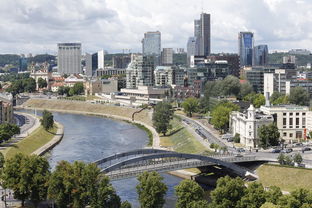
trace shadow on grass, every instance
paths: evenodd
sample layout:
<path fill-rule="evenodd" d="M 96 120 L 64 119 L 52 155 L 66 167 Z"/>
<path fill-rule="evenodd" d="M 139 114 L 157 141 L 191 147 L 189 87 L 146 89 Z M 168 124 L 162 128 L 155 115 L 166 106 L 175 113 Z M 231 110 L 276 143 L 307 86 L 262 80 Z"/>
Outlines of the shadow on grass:
<path fill-rule="evenodd" d="M 180 127 L 182 128 L 179 128 L 171 132 L 167 135 L 165 136 L 171 136 L 177 133 L 183 129 L 185 127 Z"/>

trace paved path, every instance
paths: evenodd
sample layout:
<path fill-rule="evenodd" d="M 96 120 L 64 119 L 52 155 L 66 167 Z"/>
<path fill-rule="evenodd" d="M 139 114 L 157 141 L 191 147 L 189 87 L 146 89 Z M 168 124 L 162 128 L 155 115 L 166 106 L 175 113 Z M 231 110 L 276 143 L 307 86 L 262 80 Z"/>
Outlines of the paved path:
<path fill-rule="evenodd" d="M 26 137 L 34 131 L 39 127 L 40 127 L 40 122 L 38 118 L 33 115 L 25 113 L 17 112 L 16 113 L 15 111 L 14 116 L 18 123 L 22 125 L 21 127 L 20 125 L 20 134 L 16 135 L 11 138 L 9 142 L 0 145 L 0 150 L 3 150 L 9 147 L 10 147 L 20 141 Z"/>

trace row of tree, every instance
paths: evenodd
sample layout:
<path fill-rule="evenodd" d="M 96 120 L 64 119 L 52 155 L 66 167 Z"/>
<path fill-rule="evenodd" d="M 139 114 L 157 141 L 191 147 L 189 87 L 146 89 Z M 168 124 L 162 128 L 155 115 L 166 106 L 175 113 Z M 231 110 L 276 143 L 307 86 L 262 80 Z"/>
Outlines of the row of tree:
<path fill-rule="evenodd" d="M 24 78 L 22 79 L 18 79 L 11 82 L 11 86 L 7 88 L 7 92 L 9 92 L 13 94 L 14 95 L 25 92 L 30 92 L 28 93 L 35 92 L 36 88 L 36 83 L 35 79 L 31 78 Z"/>
<path fill-rule="evenodd" d="M 0 124 L 0 143 L 5 142 L 3 141 L 8 141 L 8 140 L 13 137 L 12 136 L 20 133 L 20 129 L 17 125 L 8 123 L 2 123 L 4 124 Z"/>
<path fill-rule="evenodd" d="M 52 173 L 50 170 L 49 163 L 45 158 L 33 155 L 31 156 L 26 156 L 22 154 L 18 154 L 5 162 L 3 167 L 3 156 L 0 157 L 0 164 L 3 169 L 2 174 L 2 187 L 13 189 L 15 198 L 21 200 L 23 205 L 26 200 L 31 201 L 36 208 L 40 202 L 50 198 L 60 208 L 70 207 L 81 208 L 88 206 L 96 208 L 131 208 L 131 204 L 128 201 L 122 202 L 110 182 L 107 176 L 100 174 L 100 170 L 94 163 L 86 164 L 82 162 L 77 162 L 71 163 L 64 161 L 59 162 Z M 304 208 L 311 207 L 312 203 L 312 192 L 304 189 L 299 189 L 293 192 L 289 195 L 283 195 L 279 187 L 272 186 L 267 190 L 259 183 L 251 183 L 246 187 L 245 182 L 240 178 L 231 178 L 228 176 L 218 179 L 216 188 L 210 194 L 211 202 L 209 203 L 205 198 L 203 189 L 195 182 L 191 180 L 183 180 L 175 188 L 175 192 L 177 197 L 176 208 L 259 208 L 272 207 L 295 208 Z M 141 208 L 162 208 L 165 202 L 165 196 L 168 189 L 161 176 L 155 172 L 145 172 L 138 176 L 139 183 L 136 187 Z"/>
<path fill-rule="evenodd" d="M 56 92 L 60 95 L 64 95 L 69 96 L 79 95 L 83 93 L 84 92 L 84 88 L 83 83 L 75 83 L 73 87 L 63 86 L 62 86 L 58 88 L 58 92 Z"/>

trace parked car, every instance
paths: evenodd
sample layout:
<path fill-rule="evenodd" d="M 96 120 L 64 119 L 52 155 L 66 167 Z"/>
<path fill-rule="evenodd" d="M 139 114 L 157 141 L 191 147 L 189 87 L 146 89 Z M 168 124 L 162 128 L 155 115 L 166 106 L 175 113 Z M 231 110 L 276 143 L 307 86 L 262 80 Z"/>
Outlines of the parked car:
<path fill-rule="evenodd" d="M 239 154 L 235 155 L 235 157 L 243 157 L 243 155 L 242 154 Z"/>
<path fill-rule="evenodd" d="M 274 149 L 270 152 L 273 153 L 280 153 L 282 151 L 279 149 Z"/>
<path fill-rule="evenodd" d="M 287 148 L 280 151 L 283 153 L 289 153 L 293 151 L 293 149 L 291 148 Z"/>
<path fill-rule="evenodd" d="M 237 148 L 237 150 L 236 148 L 237 152 L 245 152 L 245 149 L 243 148 Z"/>
<path fill-rule="evenodd" d="M 227 141 L 229 142 L 233 142 L 233 138 L 228 138 Z"/>
<path fill-rule="evenodd" d="M 311 151 L 311 148 L 309 147 L 304 147 L 303 146 L 302 151 Z"/>

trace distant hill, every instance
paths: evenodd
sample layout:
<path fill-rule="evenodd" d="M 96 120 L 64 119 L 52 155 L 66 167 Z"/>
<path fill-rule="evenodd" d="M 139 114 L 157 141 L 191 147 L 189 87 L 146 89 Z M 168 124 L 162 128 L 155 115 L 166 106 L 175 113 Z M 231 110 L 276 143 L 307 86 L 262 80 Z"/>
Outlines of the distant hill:
<path fill-rule="evenodd" d="M 291 54 L 287 53 L 284 53 L 281 52 L 277 53 L 273 53 L 269 54 L 268 58 L 269 60 L 269 64 L 281 64 L 283 56 L 287 56 Z M 296 65 L 300 66 L 304 66 L 308 64 L 306 63 L 312 63 L 312 55 L 294 55 L 296 58 Z"/>

